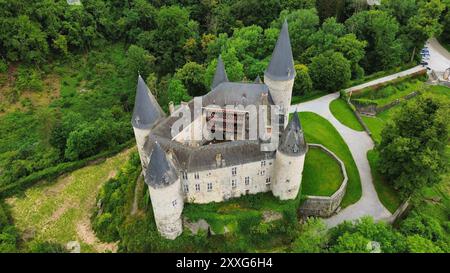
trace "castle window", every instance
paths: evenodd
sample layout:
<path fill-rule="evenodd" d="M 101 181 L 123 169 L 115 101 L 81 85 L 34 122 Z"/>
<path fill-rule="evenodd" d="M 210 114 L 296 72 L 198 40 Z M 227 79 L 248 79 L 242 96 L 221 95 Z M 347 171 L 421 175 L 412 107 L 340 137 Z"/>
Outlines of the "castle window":
<path fill-rule="evenodd" d="M 245 177 L 245 185 L 248 186 L 250 182 L 250 177 Z"/>
<path fill-rule="evenodd" d="M 195 179 L 199 179 L 199 173 L 195 173 L 194 176 Z"/>
<path fill-rule="evenodd" d="M 232 170 L 232 175 L 235 176 L 236 176 L 237 172 L 237 168 L 235 167 L 233 167 Z"/>
<path fill-rule="evenodd" d="M 261 162 L 261 167 L 266 166 L 266 161 L 264 160 L 262 161 Z"/>
<path fill-rule="evenodd" d="M 196 192 L 199 192 L 200 190 L 200 184 L 195 184 L 195 188 Z"/>
<path fill-rule="evenodd" d="M 231 184 L 231 185 L 233 189 L 237 187 L 237 180 L 236 179 L 232 179 Z"/>
<path fill-rule="evenodd" d="M 291 181 L 288 179 L 286 179 L 286 183 L 289 183 Z"/>
<path fill-rule="evenodd" d="M 208 183 L 207 186 L 208 193 L 209 192 L 213 191 L 212 190 L 212 186 L 213 188 L 212 183 Z"/>
<path fill-rule="evenodd" d="M 260 175 L 263 176 L 265 175 L 265 170 L 261 170 Z"/>
<path fill-rule="evenodd" d="M 175 201 L 172 201 L 172 205 L 174 208 L 177 204 L 177 200 L 173 200 Z"/>
<path fill-rule="evenodd" d="M 189 191 L 189 187 L 188 184 L 184 184 L 183 186 L 185 194 L 186 193 L 190 192 Z"/>
<path fill-rule="evenodd" d="M 266 180 L 266 184 L 270 184 L 271 182 L 271 181 L 270 177 L 267 177 Z"/>
<path fill-rule="evenodd" d="M 186 180 L 188 179 L 187 172 L 186 171 L 182 171 L 182 178 Z"/>

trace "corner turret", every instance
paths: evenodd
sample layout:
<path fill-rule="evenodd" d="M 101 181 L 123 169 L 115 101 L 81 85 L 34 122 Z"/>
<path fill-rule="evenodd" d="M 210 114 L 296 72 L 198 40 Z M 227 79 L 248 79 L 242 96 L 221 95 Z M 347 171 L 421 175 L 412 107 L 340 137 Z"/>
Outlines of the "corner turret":
<path fill-rule="evenodd" d="M 147 166 L 146 155 L 144 149 L 145 142 L 147 137 L 150 133 L 152 126 L 156 124 L 159 119 L 165 117 L 165 115 L 163 111 L 154 97 L 151 93 L 141 76 L 139 75 L 138 79 L 135 102 L 134 108 L 131 122 L 133 127 L 141 162 L 143 166 Z"/>
<path fill-rule="evenodd" d="M 284 118 L 284 127 L 287 125 L 294 81 L 296 75 L 289 34 L 287 21 L 285 19 L 268 67 L 264 75 L 264 82 L 269 88 L 270 92 L 275 104 L 281 107 L 281 112 Z"/>
<path fill-rule="evenodd" d="M 281 135 L 280 141 L 276 156 L 274 167 L 274 174 L 275 180 L 272 189 L 273 194 L 282 200 L 295 199 L 298 194 L 300 189 L 304 164 L 305 156 L 308 147 L 305 141 L 303 132 L 297 111 L 293 115 L 293 117 Z"/>
<path fill-rule="evenodd" d="M 182 223 L 181 216 L 184 205 L 184 201 L 182 192 L 180 179 L 174 166 L 172 161 L 168 158 L 166 153 L 159 144 L 158 142 L 155 142 L 153 150 L 150 157 L 150 161 L 145 174 L 145 182 L 148 186 L 156 224 L 159 232 L 165 238 L 173 240 L 182 233 Z"/>

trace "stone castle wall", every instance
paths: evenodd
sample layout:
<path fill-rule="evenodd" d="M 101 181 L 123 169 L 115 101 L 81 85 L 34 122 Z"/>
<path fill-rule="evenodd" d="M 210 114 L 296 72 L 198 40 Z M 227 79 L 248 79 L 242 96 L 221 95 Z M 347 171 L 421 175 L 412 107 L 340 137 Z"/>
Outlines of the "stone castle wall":
<path fill-rule="evenodd" d="M 344 163 L 332 152 L 326 148 L 322 145 L 318 144 L 308 144 L 308 147 L 319 148 L 326 152 L 331 156 L 338 162 L 341 167 L 342 173 L 344 178 L 341 185 L 337 191 L 332 195 L 328 197 L 326 196 L 308 196 L 299 209 L 300 213 L 305 216 L 309 216 L 330 217 L 339 207 L 344 196 L 345 195 L 348 181 L 348 177 L 346 171 Z"/>

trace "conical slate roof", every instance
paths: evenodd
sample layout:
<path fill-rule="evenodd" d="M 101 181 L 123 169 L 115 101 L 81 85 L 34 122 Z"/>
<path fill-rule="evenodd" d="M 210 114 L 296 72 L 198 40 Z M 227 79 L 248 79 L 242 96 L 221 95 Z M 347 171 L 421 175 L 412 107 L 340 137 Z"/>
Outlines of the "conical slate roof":
<path fill-rule="evenodd" d="M 227 82 L 229 81 L 227 76 L 224 64 L 222 59 L 220 55 L 219 54 L 218 63 L 217 61 L 216 71 L 214 76 L 213 81 L 211 88 L 213 89 L 223 82 Z"/>
<path fill-rule="evenodd" d="M 303 132 L 299 118 L 297 112 L 295 112 L 292 119 L 289 122 L 286 128 L 282 134 L 280 138 L 280 144 L 278 150 L 285 154 L 292 155 L 301 155 L 305 153 L 307 149 L 307 145 L 305 141 Z"/>
<path fill-rule="evenodd" d="M 158 103 L 148 88 L 141 76 L 139 74 L 138 81 L 135 102 L 132 118 L 132 123 L 133 127 L 141 129 L 149 128 L 160 118 L 165 116 L 165 115 Z"/>
<path fill-rule="evenodd" d="M 294 64 L 291 45 L 290 40 L 288 29 L 288 24 L 285 19 L 274 50 L 272 56 L 269 66 L 265 72 L 265 76 L 274 80 L 280 81 L 293 79 L 295 77 L 295 73 Z"/>
<path fill-rule="evenodd" d="M 170 185 L 174 183 L 178 178 L 177 172 L 172 163 L 168 159 L 165 152 L 161 147 L 158 142 L 156 142 L 153 149 L 152 153 L 150 157 L 150 161 L 146 172 L 145 179 L 145 183 L 154 188 L 162 188 Z"/>

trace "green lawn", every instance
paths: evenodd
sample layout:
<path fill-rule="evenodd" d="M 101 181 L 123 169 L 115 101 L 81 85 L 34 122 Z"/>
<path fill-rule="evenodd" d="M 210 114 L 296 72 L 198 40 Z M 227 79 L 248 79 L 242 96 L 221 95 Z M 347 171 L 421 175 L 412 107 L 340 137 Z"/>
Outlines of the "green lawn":
<path fill-rule="evenodd" d="M 330 196 L 338 190 L 342 183 L 343 179 L 343 175 L 341 171 L 341 168 L 337 161 L 324 151 L 318 148 L 310 148 L 306 156 L 302 181 L 302 195 L 326 196 Z"/>
<path fill-rule="evenodd" d="M 7 203 L 11 205 L 12 214 L 16 227 L 20 230 L 21 234 L 34 234 L 30 242 L 35 241 L 51 241 L 63 244 L 74 240 L 80 243 L 82 252 L 101 252 L 113 250 L 115 248 L 113 244 L 105 244 L 98 241 L 90 226 L 90 218 L 95 204 L 96 196 L 102 184 L 115 175 L 115 174 L 126 162 L 129 154 L 131 150 L 127 150 L 98 164 L 88 166 L 61 177 L 57 181 L 50 183 L 43 183 L 26 190 L 24 194 L 19 196 L 7 199 Z"/>
<path fill-rule="evenodd" d="M 368 151 L 367 156 L 371 169 L 373 180 L 374 185 L 378 196 L 383 205 L 392 213 L 394 213 L 401 203 L 401 201 L 397 193 L 393 187 L 385 181 L 381 175 L 377 170 L 377 166 L 379 158 L 378 153 L 374 150 L 370 150 L 372 151 Z"/>
<path fill-rule="evenodd" d="M 313 100 L 322 96 L 327 95 L 327 93 L 319 91 L 315 91 L 301 96 L 293 96 L 291 100 L 291 103 L 292 105 L 301 103 Z"/>
<path fill-rule="evenodd" d="M 308 112 L 300 112 L 299 116 L 303 126 L 307 142 L 321 144 L 323 145 L 333 152 L 344 162 L 349 179 L 346 194 L 340 206 L 345 207 L 354 203 L 360 199 L 362 193 L 359 173 L 355 163 L 348 147 L 340 135 L 330 122 L 314 113 Z"/>
<path fill-rule="evenodd" d="M 330 104 L 330 110 L 336 119 L 343 124 L 348 127 L 354 130 L 359 131 L 364 131 L 364 129 L 358 120 L 353 112 L 345 101 L 339 98 L 335 100 Z"/>

